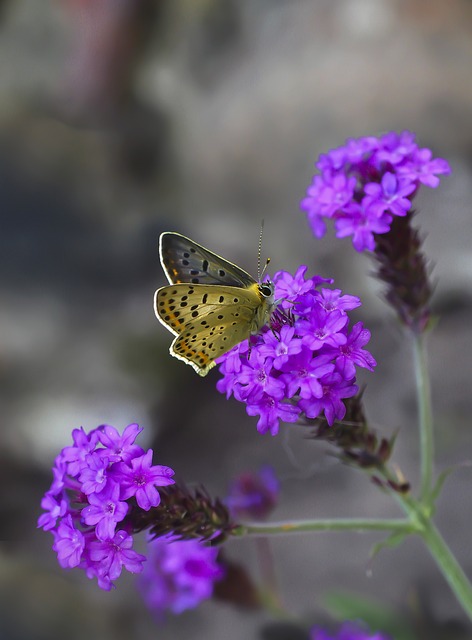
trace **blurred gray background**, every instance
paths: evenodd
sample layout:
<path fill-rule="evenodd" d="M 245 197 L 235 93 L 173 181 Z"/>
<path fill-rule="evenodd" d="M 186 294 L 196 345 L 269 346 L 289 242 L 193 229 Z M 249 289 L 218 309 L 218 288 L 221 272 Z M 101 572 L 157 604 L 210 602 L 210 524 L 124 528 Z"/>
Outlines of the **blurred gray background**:
<path fill-rule="evenodd" d="M 453 170 L 436 191 L 424 189 L 417 199 L 418 217 L 437 284 L 434 305 L 440 319 L 430 339 L 439 469 L 470 459 L 472 319 L 472 2 L 465 0 L 17 0 L 0 1 L 0 401 L 0 639 L 170 638 L 257 638 L 271 616 L 261 611 L 244 612 L 212 601 L 158 627 L 135 592 L 133 576 L 120 579 L 116 592 L 103 593 L 79 571 L 65 573 L 57 565 L 50 535 L 35 529 L 41 495 L 49 487 L 51 463 L 77 426 L 90 429 L 106 421 L 120 429 L 135 421 L 145 428 L 142 445 L 154 447 L 157 462 L 171 466 L 189 483 L 203 482 L 213 494 L 223 495 L 234 474 L 271 462 L 283 481 L 282 498 L 274 517 L 399 516 L 396 506 L 357 472 L 338 465 L 323 445 L 305 441 L 303 432 L 289 424 L 274 438 L 259 435 L 243 406 L 216 393 L 217 372 L 203 379 L 167 354 L 171 336 L 156 320 L 152 308 L 153 291 L 165 282 L 157 253 L 158 235 L 165 230 L 181 231 L 255 274 L 260 221 L 265 220 L 263 252 L 274 271 L 308 264 L 310 272 L 336 278 L 336 286 L 364 300 L 358 315 L 372 331 L 371 350 L 379 363 L 375 373 L 364 376 L 368 416 L 383 435 L 400 430 L 394 459 L 415 487 L 418 479 L 418 448 L 410 345 L 379 296 L 368 257 L 354 253 L 349 240 L 314 240 L 297 205 L 310 181 L 317 156 L 351 137 L 407 129 L 417 132 L 419 143 L 450 162 Z M 369 561 L 369 550 L 382 536 L 370 534 L 328 533 L 273 540 L 282 597 L 287 607 L 307 624 L 326 620 L 322 594 L 338 588 L 375 598 L 417 621 L 418 628 L 437 627 L 421 637 L 453 638 L 441 625 L 452 624 L 470 638 L 464 614 L 421 543 L 414 539 Z M 470 539 L 472 469 L 461 468 L 447 480 L 436 520 L 467 572 L 472 575 Z M 251 566 L 258 579 L 252 540 L 229 542 L 226 554 Z"/>

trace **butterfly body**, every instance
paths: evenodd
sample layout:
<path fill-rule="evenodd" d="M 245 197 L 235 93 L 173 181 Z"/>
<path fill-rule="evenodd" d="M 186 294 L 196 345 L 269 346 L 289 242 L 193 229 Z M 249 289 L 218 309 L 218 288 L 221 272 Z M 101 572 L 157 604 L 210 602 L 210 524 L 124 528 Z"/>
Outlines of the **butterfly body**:
<path fill-rule="evenodd" d="M 186 237 L 172 232 L 165 232 L 160 236 L 160 257 L 162 265 L 170 284 L 155 291 L 154 307 L 157 319 L 176 336 L 170 348 L 170 354 L 193 367 L 203 377 L 215 364 L 215 360 L 251 335 L 256 334 L 269 321 L 275 305 L 273 282 L 258 282 L 242 269 Z"/>

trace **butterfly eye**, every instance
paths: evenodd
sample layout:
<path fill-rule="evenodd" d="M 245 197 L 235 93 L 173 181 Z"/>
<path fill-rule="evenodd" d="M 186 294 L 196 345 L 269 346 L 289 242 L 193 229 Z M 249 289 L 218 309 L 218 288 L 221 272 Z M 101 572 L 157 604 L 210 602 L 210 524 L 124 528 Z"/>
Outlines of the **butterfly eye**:
<path fill-rule="evenodd" d="M 270 282 L 270 284 L 265 283 L 267 284 L 260 284 L 259 286 L 259 290 L 262 296 L 266 297 L 267 298 L 273 295 L 273 286 Z"/>

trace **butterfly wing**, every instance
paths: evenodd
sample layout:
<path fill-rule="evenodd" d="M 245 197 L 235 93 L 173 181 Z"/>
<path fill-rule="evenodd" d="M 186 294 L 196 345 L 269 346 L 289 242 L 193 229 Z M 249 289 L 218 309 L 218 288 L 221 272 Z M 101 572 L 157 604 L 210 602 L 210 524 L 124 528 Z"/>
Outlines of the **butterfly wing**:
<path fill-rule="evenodd" d="M 161 233 L 159 247 L 161 263 L 170 284 L 186 283 L 231 286 L 246 288 L 256 283 L 253 277 L 242 269 L 188 238 L 175 232 Z"/>
<path fill-rule="evenodd" d="M 191 365 L 202 377 L 215 365 L 214 360 L 248 337 L 253 329 L 254 321 L 261 306 L 267 303 L 260 296 L 256 283 L 248 289 L 242 289 L 238 287 L 197 284 L 179 283 L 159 288 L 155 294 L 155 312 L 158 319 L 176 336 L 170 348 L 170 354 Z"/>

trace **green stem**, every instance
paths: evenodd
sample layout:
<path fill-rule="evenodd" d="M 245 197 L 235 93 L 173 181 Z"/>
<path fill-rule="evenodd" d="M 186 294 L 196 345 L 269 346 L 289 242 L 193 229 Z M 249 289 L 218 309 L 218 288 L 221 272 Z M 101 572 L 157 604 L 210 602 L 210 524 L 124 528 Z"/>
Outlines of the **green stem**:
<path fill-rule="evenodd" d="M 335 531 L 346 530 L 369 531 L 375 530 L 380 531 L 402 531 L 409 533 L 416 531 L 408 519 L 364 519 L 348 518 L 346 519 L 319 519 L 281 522 L 267 523 L 247 523 L 240 526 L 236 533 L 239 535 L 265 535 L 288 534 L 316 531 Z"/>
<path fill-rule="evenodd" d="M 430 505 L 414 498 L 410 494 L 392 493 L 408 517 L 404 519 L 327 519 L 292 521 L 269 523 L 248 523 L 240 526 L 235 533 L 240 535 L 263 536 L 278 535 L 318 531 L 340 531 L 344 530 L 401 532 L 420 535 L 450 587 L 472 621 L 472 585 L 453 554 L 430 518 Z"/>
<path fill-rule="evenodd" d="M 429 550 L 457 598 L 468 615 L 472 621 L 472 587 L 470 582 L 453 554 L 439 532 L 431 521 L 427 520 L 422 536 Z"/>
<path fill-rule="evenodd" d="M 432 416 L 430 384 L 424 340 L 424 335 L 420 334 L 414 336 L 414 352 L 415 372 L 419 418 L 420 444 L 421 466 L 421 497 L 424 502 L 429 502 L 432 489 L 434 445 L 433 423 Z"/>
<path fill-rule="evenodd" d="M 430 513 L 430 508 L 428 504 L 424 504 L 407 495 L 396 494 L 397 500 L 408 515 L 413 529 L 420 535 L 453 592 L 472 621 L 472 585 L 455 557 L 439 532 L 431 520 Z"/>

